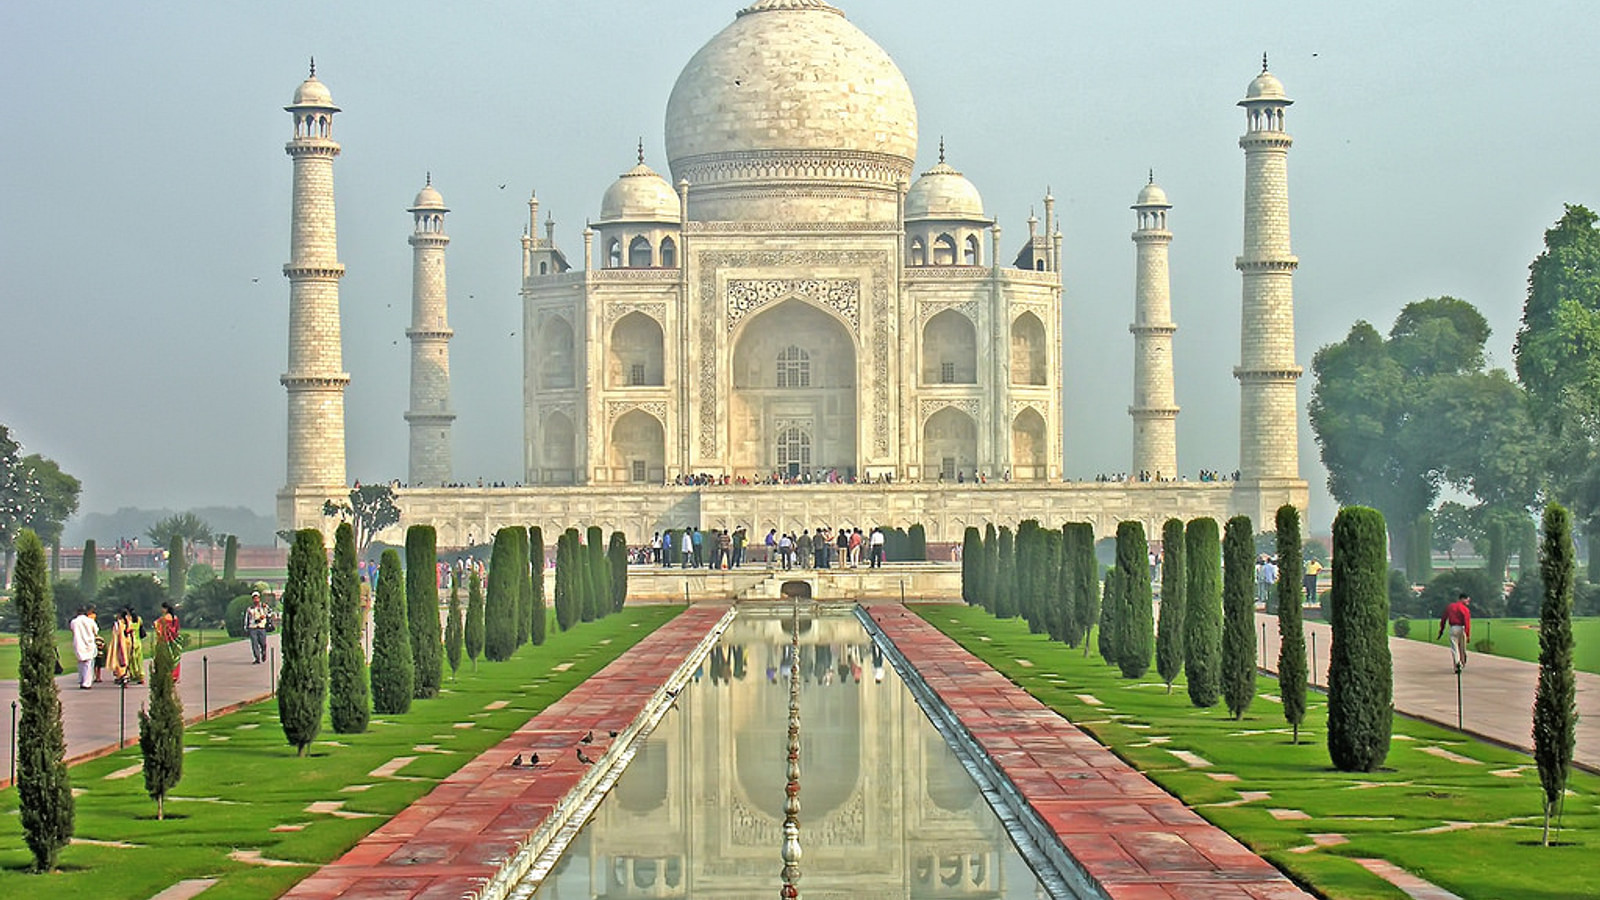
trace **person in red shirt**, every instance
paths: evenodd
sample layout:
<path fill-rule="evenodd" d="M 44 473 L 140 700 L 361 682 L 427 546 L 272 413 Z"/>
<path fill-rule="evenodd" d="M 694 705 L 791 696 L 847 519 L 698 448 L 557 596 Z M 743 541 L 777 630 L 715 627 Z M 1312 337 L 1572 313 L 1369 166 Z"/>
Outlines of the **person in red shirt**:
<path fill-rule="evenodd" d="M 1450 633 L 1450 645 L 1455 671 L 1459 672 L 1466 664 L 1466 652 L 1471 626 L 1470 597 L 1464 592 L 1460 592 L 1457 600 L 1446 607 L 1440 621 L 1439 636 L 1443 635 L 1447 627 Z"/>

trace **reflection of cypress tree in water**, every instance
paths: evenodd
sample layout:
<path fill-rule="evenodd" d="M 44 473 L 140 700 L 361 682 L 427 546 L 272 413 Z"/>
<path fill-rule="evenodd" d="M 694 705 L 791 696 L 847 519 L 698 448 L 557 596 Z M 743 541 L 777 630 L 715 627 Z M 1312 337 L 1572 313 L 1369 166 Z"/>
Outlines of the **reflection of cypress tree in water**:
<path fill-rule="evenodd" d="M 732 662 L 732 674 L 734 679 L 743 681 L 747 674 L 747 656 L 745 647 L 736 644 L 730 651 Z"/>

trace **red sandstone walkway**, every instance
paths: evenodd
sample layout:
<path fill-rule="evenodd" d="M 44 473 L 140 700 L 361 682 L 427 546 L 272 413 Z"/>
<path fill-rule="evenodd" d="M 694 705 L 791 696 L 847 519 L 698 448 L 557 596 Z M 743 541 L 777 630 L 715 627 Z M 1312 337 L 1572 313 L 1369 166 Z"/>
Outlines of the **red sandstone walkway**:
<path fill-rule="evenodd" d="M 869 606 L 870 615 L 969 731 L 1092 878 L 1115 900 L 1171 900 L 1202 897 L 1208 900 L 1286 900 L 1309 897 L 1270 864 L 1203 819 L 1095 741 L 901 605 Z"/>
<path fill-rule="evenodd" d="M 597 759 L 610 750 L 609 732 L 625 730 L 645 709 L 647 702 L 727 611 L 726 606 L 692 606 L 556 702 L 494 748 L 469 763 L 342 856 L 295 887 L 285 897 L 404 900 L 457 900 L 482 886 L 546 820 L 588 771 L 575 755 L 578 748 Z M 508 767 L 514 756 L 536 753 L 542 758 L 536 769 Z M 593 744 L 580 745 L 580 738 L 593 732 Z"/>

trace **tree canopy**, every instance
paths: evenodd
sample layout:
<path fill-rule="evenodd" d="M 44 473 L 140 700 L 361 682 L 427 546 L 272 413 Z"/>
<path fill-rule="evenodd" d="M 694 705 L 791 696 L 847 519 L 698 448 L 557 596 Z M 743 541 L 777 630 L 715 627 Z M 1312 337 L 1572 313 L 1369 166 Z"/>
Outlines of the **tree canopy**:
<path fill-rule="evenodd" d="M 22 455 L 23 446 L 12 437 L 8 428 L 0 424 L 0 548 L 10 555 L 20 531 L 25 528 L 35 531 L 45 545 L 52 546 L 58 542 L 65 523 L 77 512 L 81 485 L 78 479 L 62 471 L 57 463 L 38 454 Z"/>
<path fill-rule="evenodd" d="M 358 555 L 364 556 L 367 548 L 378 533 L 400 521 L 401 512 L 395 502 L 395 492 L 388 484 L 368 485 L 363 486 L 359 484 L 349 492 L 348 500 L 329 500 L 324 502 L 323 515 L 330 517 L 338 517 L 343 521 L 349 521 L 355 530 L 357 543 Z"/>
<path fill-rule="evenodd" d="M 156 546 L 167 547 L 171 545 L 174 538 L 181 538 L 186 546 L 211 544 L 213 540 L 213 532 L 208 522 L 192 512 L 184 512 L 171 515 L 157 521 L 150 526 L 147 533 Z"/>

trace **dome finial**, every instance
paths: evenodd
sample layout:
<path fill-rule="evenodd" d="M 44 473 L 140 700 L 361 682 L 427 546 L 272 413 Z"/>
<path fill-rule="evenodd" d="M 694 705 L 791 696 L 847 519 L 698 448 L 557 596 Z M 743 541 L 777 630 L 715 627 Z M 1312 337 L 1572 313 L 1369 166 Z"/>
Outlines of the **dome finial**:
<path fill-rule="evenodd" d="M 638 163 L 642 165 L 644 162 L 644 152 L 642 139 L 642 135 L 638 140 L 637 155 Z"/>
<path fill-rule="evenodd" d="M 426 172 L 425 182 L 425 186 L 431 186 L 431 169 Z"/>
<path fill-rule="evenodd" d="M 939 163 L 946 163 L 945 143 L 944 135 L 941 135 L 939 143 Z"/>
<path fill-rule="evenodd" d="M 310 56 L 309 73 L 309 77 L 313 79 L 316 77 L 316 72 L 314 56 Z"/>
<path fill-rule="evenodd" d="M 1262 72 L 1264 73 L 1268 71 L 1268 54 L 1264 51 L 1262 55 Z"/>
<path fill-rule="evenodd" d="M 1153 173 L 1153 166 L 1149 171 L 1149 175 L 1147 183 L 1152 185 L 1154 184 Z"/>

